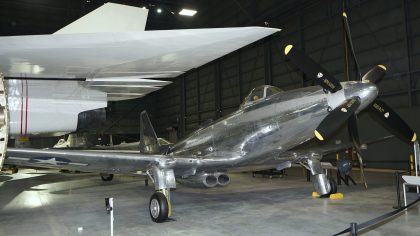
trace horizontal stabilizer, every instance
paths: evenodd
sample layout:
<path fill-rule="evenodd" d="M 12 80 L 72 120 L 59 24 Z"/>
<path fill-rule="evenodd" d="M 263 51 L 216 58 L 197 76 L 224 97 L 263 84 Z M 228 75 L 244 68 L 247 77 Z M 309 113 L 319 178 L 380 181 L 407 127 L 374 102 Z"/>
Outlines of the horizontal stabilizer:
<path fill-rule="evenodd" d="M 86 33 L 113 32 L 144 31 L 147 19 L 148 11 L 147 9 L 135 7 L 112 3 L 107 3 L 84 16 L 61 29 L 53 34 L 63 34 Z"/>

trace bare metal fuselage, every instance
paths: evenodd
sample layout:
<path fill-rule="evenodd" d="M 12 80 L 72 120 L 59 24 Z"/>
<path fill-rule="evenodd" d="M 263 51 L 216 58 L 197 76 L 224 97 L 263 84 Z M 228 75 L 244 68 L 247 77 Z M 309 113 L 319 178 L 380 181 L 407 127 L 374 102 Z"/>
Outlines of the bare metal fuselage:
<path fill-rule="evenodd" d="M 312 138 L 314 129 L 328 113 L 328 106 L 327 97 L 320 87 L 316 86 L 276 94 L 265 99 L 258 100 L 253 104 L 246 106 L 206 127 L 196 131 L 189 137 L 174 146 L 171 150 L 174 156 L 193 156 L 198 158 L 197 167 L 220 169 L 228 169 L 248 165 L 258 165 L 274 159 L 278 154 L 290 149 Z"/>
<path fill-rule="evenodd" d="M 334 109 L 348 99 L 354 96 L 360 97 L 362 102 L 357 112 L 367 106 L 377 95 L 377 88 L 369 82 L 342 82 L 343 90 L 332 94 L 326 93 L 318 86 L 309 87 L 278 93 L 245 106 L 208 126 L 196 131 L 187 138 L 172 147 L 170 155 L 177 157 L 181 156 L 186 158 L 176 158 L 177 164 L 184 164 L 186 170 L 192 167 L 197 170 L 210 171 L 218 171 L 244 167 L 251 169 L 255 166 L 273 163 L 278 164 L 284 161 L 297 161 L 300 157 L 292 156 L 281 156 L 280 154 L 293 148 L 305 142 L 314 137 L 314 130 L 328 114 L 328 108 Z"/>

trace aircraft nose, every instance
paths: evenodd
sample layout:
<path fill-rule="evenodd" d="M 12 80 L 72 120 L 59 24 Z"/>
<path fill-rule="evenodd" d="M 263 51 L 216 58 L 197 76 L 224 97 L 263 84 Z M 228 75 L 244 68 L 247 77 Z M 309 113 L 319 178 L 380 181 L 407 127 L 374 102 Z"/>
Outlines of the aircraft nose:
<path fill-rule="evenodd" d="M 378 94 L 378 89 L 376 85 L 368 81 L 351 81 L 353 82 L 348 82 L 344 87 L 344 92 L 346 99 L 350 99 L 351 97 L 358 96 L 361 100 L 361 104 L 357 110 L 357 112 L 361 111 L 374 101 Z"/>

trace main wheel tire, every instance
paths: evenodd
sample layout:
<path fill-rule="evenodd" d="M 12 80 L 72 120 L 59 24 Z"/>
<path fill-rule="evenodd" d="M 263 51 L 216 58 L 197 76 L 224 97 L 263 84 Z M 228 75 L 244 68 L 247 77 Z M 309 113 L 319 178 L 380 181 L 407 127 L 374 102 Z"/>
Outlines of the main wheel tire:
<path fill-rule="evenodd" d="M 329 179 L 329 180 L 331 188 L 330 194 L 334 194 L 337 193 L 337 185 L 336 181 L 332 178 Z"/>
<path fill-rule="evenodd" d="M 330 184 L 330 188 L 331 188 L 329 193 L 327 194 L 321 195 L 320 198 L 329 198 L 331 194 L 333 194 L 337 193 L 337 185 L 336 181 L 332 178 L 328 178 Z"/>
<path fill-rule="evenodd" d="M 108 181 L 112 181 L 112 180 L 114 176 L 113 174 L 105 174 L 101 173 L 100 175 L 102 180 L 107 182 Z"/>
<path fill-rule="evenodd" d="M 149 212 L 151 217 L 154 222 L 159 223 L 166 221 L 168 219 L 169 209 L 169 205 L 166 197 L 163 193 L 159 192 L 155 192 L 151 197 L 150 199 L 149 206 Z"/>

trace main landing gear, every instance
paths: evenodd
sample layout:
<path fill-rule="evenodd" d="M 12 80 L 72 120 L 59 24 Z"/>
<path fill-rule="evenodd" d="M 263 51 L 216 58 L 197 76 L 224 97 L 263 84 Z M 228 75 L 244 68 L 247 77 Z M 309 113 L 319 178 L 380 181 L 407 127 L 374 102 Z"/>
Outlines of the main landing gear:
<path fill-rule="evenodd" d="M 328 177 L 328 180 L 331 187 L 329 193 L 322 195 L 320 195 L 320 198 L 329 198 L 331 194 L 333 194 L 337 193 L 337 185 L 336 181 L 332 178 Z"/>
<path fill-rule="evenodd" d="M 153 167 L 153 177 L 149 175 L 155 185 L 155 193 L 151 197 L 149 203 L 149 212 L 152 220 L 157 223 L 165 222 L 170 218 L 171 214 L 170 189 L 176 188 L 176 185 L 174 171 L 171 169 L 160 169 L 157 167 Z"/>
<path fill-rule="evenodd" d="M 151 197 L 149 203 L 149 210 L 151 218 L 154 222 L 159 223 L 163 222 L 169 219 L 171 211 L 170 201 L 165 194 L 159 191 L 156 191 Z"/>
<path fill-rule="evenodd" d="M 301 164 L 307 169 L 311 172 L 313 185 L 315 189 L 315 190 L 319 195 L 322 198 L 326 198 L 333 194 L 337 193 L 337 184 L 335 180 L 326 176 L 322 169 L 320 161 L 320 157 L 317 156 L 315 157 L 308 158 L 303 160 Z"/>

